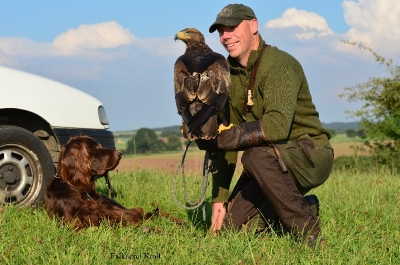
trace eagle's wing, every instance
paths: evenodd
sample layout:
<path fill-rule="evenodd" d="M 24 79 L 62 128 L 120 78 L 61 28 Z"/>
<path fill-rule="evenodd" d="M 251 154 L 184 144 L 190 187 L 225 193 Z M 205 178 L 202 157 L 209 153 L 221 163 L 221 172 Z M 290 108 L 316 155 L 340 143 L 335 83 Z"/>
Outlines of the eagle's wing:
<path fill-rule="evenodd" d="M 186 67 L 180 56 L 176 62 L 174 68 L 174 84 L 175 98 L 178 114 L 182 116 L 189 103 L 195 99 L 197 95 L 198 79 L 196 78 L 192 78 L 192 74 L 189 73 Z"/>
<path fill-rule="evenodd" d="M 178 112 L 182 117 L 190 132 L 192 132 L 208 121 L 211 117 L 221 110 L 225 104 L 228 94 L 230 82 L 229 69 L 225 58 L 220 54 L 211 51 L 203 53 L 187 53 L 178 58 L 175 64 L 174 71 L 174 78 L 175 98 Z"/>
<path fill-rule="evenodd" d="M 211 105 L 218 111 L 222 110 L 222 109 L 225 104 L 228 95 L 230 83 L 230 77 L 229 68 L 227 64 L 226 59 L 221 55 L 217 53 L 213 52 L 210 56 L 212 58 L 212 62 L 203 73 L 200 82 L 197 93 L 198 97 L 204 104 Z"/>

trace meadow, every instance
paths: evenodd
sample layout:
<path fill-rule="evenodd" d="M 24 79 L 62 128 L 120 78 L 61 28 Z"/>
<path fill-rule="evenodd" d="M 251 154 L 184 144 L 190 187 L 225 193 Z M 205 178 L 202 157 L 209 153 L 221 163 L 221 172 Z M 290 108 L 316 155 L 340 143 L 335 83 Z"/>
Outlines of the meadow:
<path fill-rule="evenodd" d="M 321 222 L 326 240 L 324 247 L 313 250 L 288 236 L 279 236 L 273 233 L 255 235 L 253 230 L 238 232 L 226 232 L 216 236 L 209 233 L 210 205 L 210 188 L 207 189 L 205 208 L 207 220 L 203 220 L 202 208 L 190 211 L 186 211 L 175 204 L 171 195 L 171 182 L 174 176 L 155 169 L 132 171 L 128 173 L 110 173 L 116 194 L 116 199 L 128 207 L 141 206 L 148 212 L 157 207 L 186 221 L 186 225 L 179 225 L 167 219 L 158 219 L 147 221 L 140 227 L 112 228 L 104 225 L 77 232 L 67 227 L 59 226 L 56 221 L 48 218 L 42 209 L 19 208 L 10 204 L 0 207 L 0 264 L 7 264 L 336 264 L 400 264 L 400 223 L 399 196 L 400 181 L 399 176 L 383 172 L 371 172 L 367 174 L 347 173 L 336 169 L 325 184 L 313 191 L 321 201 Z M 193 173 L 187 176 L 191 199 L 199 198 L 201 176 Z M 183 202 L 182 186 L 179 177 L 176 191 L 178 199 Z M 102 178 L 97 181 L 99 191 L 107 195 L 107 189 Z"/>
<path fill-rule="evenodd" d="M 336 167 L 325 184 L 312 191 L 321 201 L 320 219 L 326 243 L 322 248 L 312 249 L 287 235 L 279 235 L 275 233 L 256 234 L 251 228 L 240 232 L 225 232 L 218 235 L 209 234 L 211 211 L 210 181 L 208 184 L 204 206 L 194 210 L 185 210 L 176 204 L 171 193 L 171 184 L 175 176 L 174 170 L 165 170 L 158 161 L 153 168 L 127 168 L 110 172 L 110 176 L 116 195 L 116 200 L 128 207 L 142 206 L 148 212 L 158 207 L 185 221 L 183 226 L 163 218 L 146 221 L 139 227 L 109 227 L 105 225 L 76 232 L 65 226 L 60 226 L 56 220 L 48 218 L 43 209 L 20 208 L 14 205 L 0 206 L 0 264 L 336 264 L 400 264 L 400 206 L 400 176 L 384 170 L 372 169 L 363 173 L 353 170 L 349 173 Z M 196 166 L 192 171 L 187 171 L 186 178 L 189 198 L 195 202 L 200 196 L 202 175 Z M 351 147 L 356 141 L 337 140 L 332 143 L 335 147 L 335 152 L 351 153 Z M 178 152 L 155 156 L 154 160 L 171 159 L 176 166 L 182 153 Z M 185 202 L 181 176 L 177 175 L 176 197 L 181 203 Z M 192 151 L 188 156 L 198 164 L 202 164 L 202 153 Z M 103 179 L 98 179 L 97 188 L 99 192 L 107 195 L 108 191 Z M 139 165 L 143 163 L 138 156 L 122 159 L 134 159 Z M 239 176 L 240 169 L 236 171 L 232 186 Z M 336 144 L 343 145 L 341 150 Z M 149 159 L 154 156 L 145 156 Z M 203 210 L 206 216 L 204 221 Z"/>

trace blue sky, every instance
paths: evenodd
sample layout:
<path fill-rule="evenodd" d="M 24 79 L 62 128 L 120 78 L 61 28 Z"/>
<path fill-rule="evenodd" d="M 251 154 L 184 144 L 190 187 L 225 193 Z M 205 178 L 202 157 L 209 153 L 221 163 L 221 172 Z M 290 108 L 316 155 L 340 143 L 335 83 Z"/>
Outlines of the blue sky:
<path fill-rule="evenodd" d="M 178 31 L 187 27 L 194 27 L 202 31 L 210 47 L 226 56 L 226 52 L 219 43 L 217 33 L 209 34 L 208 29 L 221 9 L 232 2 L 223 0 L 183 1 L 179 0 L 161 1 L 74 1 L 30 1 L 24 0 L 16 1 L 0 0 L 0 64 L 44 76 L 71 85 L 96 97 L 103 102 L 113 131 L 136 129 L 144 127 L 153 128 L 175 125 L 179 125 L 181 120 L 176 111 L 173 89 L 173 65 L 177 57 L 183 53 L 185 48 L 183 42 L 176 42 L 172 39 Z M 240 1 L 254 10 L 259 20 L 259 32 L 268 43 L 288 52 L 299 60 L 306 73 L 314 101 L 323 123 L 353 121 L 344 111 L 360 109 L 361 103 L 350 103 L 338 97 L 345 86 L 352 86 L 367 81 L 370 77 L 387 76 L 385 68 L 377 64 L 371 54 L 348 45 L 343 44 L 340 40 L 360 41 L 372 48 L 379 54 L 392 59 L 398 64 L 400 36 L 400 7 L 396 0 L 332 0 L 326 1 L 304 0 L 256 1 Z"/>

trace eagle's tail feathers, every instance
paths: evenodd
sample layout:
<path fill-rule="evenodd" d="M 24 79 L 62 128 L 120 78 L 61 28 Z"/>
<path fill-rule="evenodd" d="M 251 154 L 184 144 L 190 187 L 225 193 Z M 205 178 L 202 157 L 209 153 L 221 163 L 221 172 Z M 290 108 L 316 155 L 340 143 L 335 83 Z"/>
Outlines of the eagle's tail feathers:
<path fill-rule="evenodd" d="M 202 125 L 208 121 L 213 114 L 214 110 L 215 110 L 213 106 L 208 105 L 204 105 L 202 109 L 194 115 L 191 119 L 187 124 L 188 128 L 189 128 L 189 132 L 191 132 L 195 130 Z"/>

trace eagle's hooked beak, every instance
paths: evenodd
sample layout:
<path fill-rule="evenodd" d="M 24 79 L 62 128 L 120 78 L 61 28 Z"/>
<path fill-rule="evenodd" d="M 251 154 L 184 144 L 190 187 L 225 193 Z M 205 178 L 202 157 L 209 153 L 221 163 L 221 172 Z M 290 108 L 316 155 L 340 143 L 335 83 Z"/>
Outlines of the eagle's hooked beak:
<path fill-rule="evenodd" d="M 184 41 L 185 38 L 186 40 L 186 33 L 181 31 L 180 31 L 175 35 L 174 40 L 177 41 L 175 40 L 180 40 Z"/>

